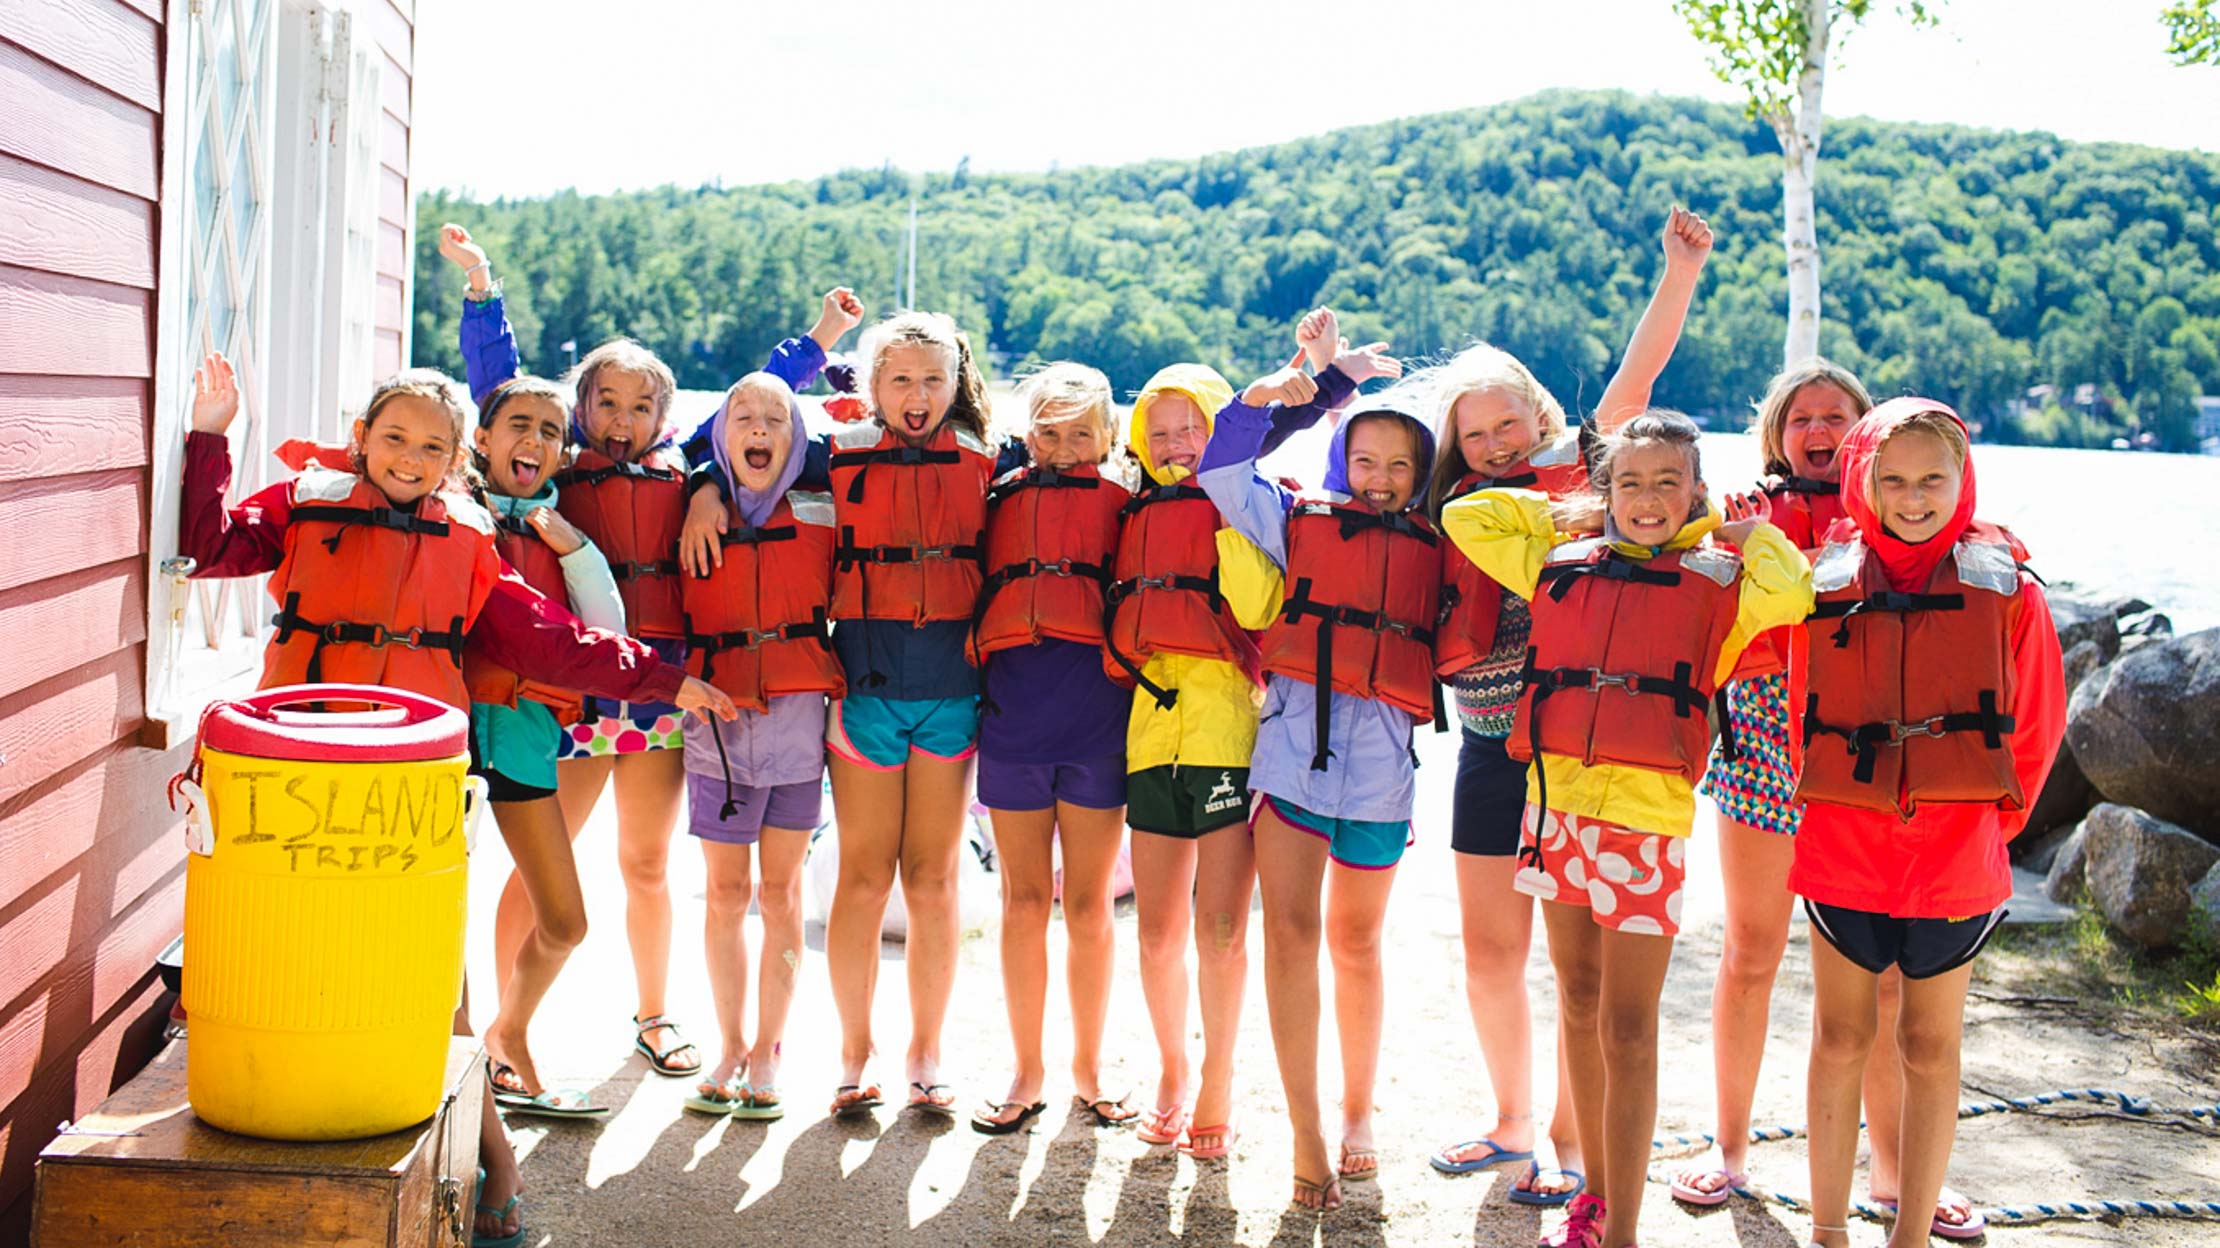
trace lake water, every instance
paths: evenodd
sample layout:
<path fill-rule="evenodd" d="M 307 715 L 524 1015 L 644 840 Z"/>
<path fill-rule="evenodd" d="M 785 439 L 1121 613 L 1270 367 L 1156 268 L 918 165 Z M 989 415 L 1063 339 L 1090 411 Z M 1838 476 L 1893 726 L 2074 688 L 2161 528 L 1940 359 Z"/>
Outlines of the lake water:
<path fill-rule="evenodd" d="M 2011 528 L 2031 550 L 2030 565 L 2051 584 L 2066 582 L 2101 594 L 2139 597 L 2169 615 L 2178 634 L 2220 626 L 2220 571 L 2210 553 L 2220 549 L 2220 457 L 1978 445 L 1980 517 Z M 1759 475 L 1760 459 L 1755 438 L 1746 434 L 1706 433 L 1702 443 L 1706 476 L 1715 492 L 1743 489 Z M 1314 485 L 1323 470 L 1324 426 L 1294 438 L 1263 465 L 1268 472 Z M 675 408 L 687 428 L 715 408 L 721 397 L 717 392 L 683 391 Z"/>

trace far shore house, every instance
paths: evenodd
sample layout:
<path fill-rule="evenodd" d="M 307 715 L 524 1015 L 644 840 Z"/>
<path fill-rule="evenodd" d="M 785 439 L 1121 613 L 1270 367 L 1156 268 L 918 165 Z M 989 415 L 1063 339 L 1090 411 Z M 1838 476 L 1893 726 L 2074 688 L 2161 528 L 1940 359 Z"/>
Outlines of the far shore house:
<path fill-rule="evenodd" d="M 181 929 L 184 845 L 164 785 L 189 759 L 197 715 L 209 698 L 252 688 L 269 611 L 258 582 L 190 586 L 175 575 L 176 519 L 184 421 L 195 362 L 213 348 L 239 363 L 245 410 L 233 433 L 242 494 L 282 472 L 267 450 L 289 436 L 338 436 L 344 409 L 408 357 L 413 200 L 409 163 L 416 0 L 5 0 L 0 3 L 0 1003 L 0 1246 L 24 1242 L 34 1159 L 57 1131 L 138 1070 L 160 1041 L 168 1000 L 151 964 Z"/>

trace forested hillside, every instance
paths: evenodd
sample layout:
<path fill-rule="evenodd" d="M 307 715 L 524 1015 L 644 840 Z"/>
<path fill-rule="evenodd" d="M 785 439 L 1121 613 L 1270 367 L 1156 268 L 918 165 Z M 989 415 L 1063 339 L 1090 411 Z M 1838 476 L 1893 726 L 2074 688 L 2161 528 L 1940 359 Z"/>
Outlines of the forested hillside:
<path fill-rule="evenodd" d="M 1057 357 L 1093 362 L 1129 391 L 1162 363 L 1201 359 L 1240 379 L 1285 359 L 1299 313 L 1322 302 L 1338 308 L 1353 336 L 1386 337 L 1407 357 L 1444 352 L 1482 336 L 1524 357 L 1570 406 L 1593 403 L 1662 264 L 1657 231 L 1675 201 L 1707 215 L 1719 238 L 1685 336 L 1657 399 L 1727 423 L 1739 419 L 1778 363 L 1785 307 L 1776 144 L 1769 132 L 1723 105 L 1613 93 L 1551 92 L 1495 107 L 1398 121 L 1205 158 L 1026 175 L 852 171 L 801 183 L 480 202 L 447 191 L 420 196 L 415 362 L 455 369 L 460 279 L 435 253 L 437 224 L 454 219 L 474 230 L 502 274 L 529 368 L 554 373 L 566 362 L 560 344 L 631 333 L 662 353 L 688 387 L 717 388 L 809 322 L 822 289 L 851 283 L 876 312 L 896 306 L 909 197 L 919 196 L 918 304 L 954 314 L 1003 372 Z M 1861 372 L 1878 395 L 1915 390 L 1951 400 L 1996 438 L 2087 445 L 2139 430 L 2186 450 L 2195 394 L 2220 390 L 2220 245 L 2213 221 L 2220 157 L 1965 128 L 1831 120 L 1818 190 L 1826 351 Z M 2011 402 L 2042 383 L 2095 401 L 2012 414 Z"/>

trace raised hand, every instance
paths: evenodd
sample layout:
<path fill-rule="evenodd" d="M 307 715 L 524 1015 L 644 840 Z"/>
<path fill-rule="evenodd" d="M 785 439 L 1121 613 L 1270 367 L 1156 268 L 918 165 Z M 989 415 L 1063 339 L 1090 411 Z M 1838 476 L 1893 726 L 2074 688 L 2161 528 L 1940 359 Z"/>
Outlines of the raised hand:
<path fill-rule="evenodd" d="M 865 316 L 865 307 L 849 287 L 837 287 L 825 294 L 819 318 L 807 335 L 827 352 L 849 331 L 861 324 Z"/>
<path fill-rule="evenodd" d="M 737 719 L 737 709 L 729 696 L 722 689 L 689 675 L 685 680 L 673 700 L 682 710 L 695 712 L 706 717 L 711 715 L 728 722 Z"/>
<path fill-rule="evenodd" d="M 1676 206 L 1672 209 L 1663 232 L 1663 247 L 1669 267 L 1701 268 L 1713 247 L 1713 232 L 1703 218 L 1694 212 Z"/>
<path fill-rule="evenodd" d="M 1737 494 L 1728 494 L 1724 497 L 1722 509 L 1727 521 L 1736 522 L 1748 519 L 1764 519 L 1770 516 L 1770 503 L 1764 491 L 1754 488 L 1746 492 Z"/>
<path fill-rule="evenodd" d="M 1298 351 L 1288 365 L 1251 383 L 1241 396 L 1242 403 L 1259 408 L 1275 402 L 1285 405 L 1307 404 L 1317 394 L 1316 382 L 1300 368 L 1307 351 Z"/>
<path fill-rule="evenodd" d="M 1351 348 L 1346 339 L 1340 339 L 1332 362 L 1357 385 L 1373 378 L 1399 378 L 1404 371 L 1401 361 L 1387 355 L 1388 344 L 1384 341 L 1373 342 L 1359 348 Z"/>
<path fill-rule="evenodd" d="M 1322 371 L 1334 362 L 1337 344 L 1345 345 L 1345 341 L 1340 337 L 1336 313 L 1331 308 L 1321 307 L 1304 316 L 1298 324 L 1296 338 L 1303 355 L 1299 359 L 1306 359 L 1313 373 Z"/>
<path fill-rule="evenodd" d="M 722 536 L 727 530 L 727 509 L 718 489 L 705 485 L 691 495 L 679 543 L 679 558 L 683 569 L 699 579 L 710 576 L 714 568 L 722 568 Z"/>
<path fill-rule="evenodd" d="M 190 415 L 192 432 L 224 434 L 239 410 L 240 398 L 234 367 L 219 351 L 208 355 L 194 375 L 194 393 Z"/>
<path fill-rule="evenodd" d="M 574 553 L 585 545 L 587 538 L 551 506 L 532 508 L 525 513 L 525 521 L 560 558 Z"/>
<path fill-rule="evenodd" d="M 1730 544 L 1739 548 L 1746 546 L 1754 529 L 1765 521 L 1760 517 L 1745 517 L 1720 526 L 1712 532 L 1716 540 Z"/>

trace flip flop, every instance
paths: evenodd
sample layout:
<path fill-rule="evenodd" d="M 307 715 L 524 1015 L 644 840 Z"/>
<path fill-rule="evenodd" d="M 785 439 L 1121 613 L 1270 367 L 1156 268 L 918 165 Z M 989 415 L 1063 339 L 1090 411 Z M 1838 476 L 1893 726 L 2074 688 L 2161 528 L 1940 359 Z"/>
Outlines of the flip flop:
<path fill-rule="evenodd" d="M 610 1111 L 607 1106 L 593 1104 L 590 1090 L 573 1087 L 549 1089 L 535 1095 L 525 1090 L 516 1071 L 505 1063 L 496 1063 L 490 1076 L 495 1104 L 510 1114 L 558 1119 L 604 1118 Z M 502 1077 L 507 1075 L 512 1082 L 505 1085 Z"/>
<path fill-rule="evenodd" d="M 741 1100 L 731 1108 L 730 1114 L 732 1118 L 753 1121 L 770 1121 L 782 1118 L 785 1113 L 782 1100 L 774 1086 L 752 1087 L 743 1085 Z"/>
<path fill-rule="evenodd" d="M 835 1118 L 843 1120 L 854 1120 L 870 1117 L 872 1111 L 883 1103 L 882 1095 L 877 1084 L 863 1085 L 839 1085 L 829 1113 Z"/>
<path fill-rule="evenodd" d="M 1073 1099 L 1075 1108 L 1091 1114 L 1095 1125 L 1100 1128 L 1120 1128 L 1131 1125 L 1141 1116 L 1140 1112 L 1128 1106 L 1129 1095 L 1116 1098 L 1099 1097 L 1091 1102 L 1076 1094 Z M 1122 1114 L 1114 1112 L 1122 1110 Z"/>
<path fill-rule="evenodd" d="M 1378 1154 L 1376 1149 L 1367 1147 L 1351 1147 L 1345 1144 L 1341 1146 L 1337 1167 L 1337 1177 L 1343 1182 L 1363 1182 L 1377 1179 L 1379 1173 Z M 1354 1169 L 1348 1168 L 1352 1159 L 1360 1164 Z"/>
<path fill-rule="evenodd" d="M 508 1217 L 521 1205 L 521 1194 L 513 1194 L 503 1206 L 496 1208 L 478 1201 L 477 1195 L 484 1187 L 485 1171 L 480 1167 L 472 1192 L 474 1210 L 492 1214 L 500 1223 L 506 1223 Z M 520 1219 L 518 1232 L 505 1236 L 481 1236 L 475 1231 L 475 1213 L 471 1235 L 471 1248 L 520 1248 L 528 1234 Z"/>
<path fill-rule="evenodd" d="M 646 1019 L 633 1016 L 636 1027 L 635 1049 L 647 1058 L 652 1069 L 661 1076 L 677 1078 L 696 1074 L 703 1068 L 698 1052 L 690 1063 L 680 1063 L 672 1060 L 673 1055 L 696 1048 L 693 1044 L 684 1040 L 677 1026 L 662 1015 L 653 1015 Z M 676 1041 L 660 1051 L 649 1045 L 645 1038 L 646 1034 L 659 1028 L 668 1029 Z"/>
<path fill-rule="evenodd" d="M 1342 1202 L 1339 1178 L 1330 1179 L 1321 1184 L 1295 1175 L 1293 1182 L 1298 1194 L 1314 1194 L 1319 1198 L 1317 1206 L 1306 1205 L 1299 1199 L 1291 1197 L 1290 1206 L 1305 1212 L 1322 1213 L 1341 1208 Z"/>
<path fill-rule="evenodd" d="M 1585 1174 L 1581 1171 L 1556 1167 L 1543 1168 L 1531 1160 L 1528 1164 L 1529 1182 L 1540 1180 L 1546 1173 L 1575 1179 L 1575 1186 L 1563 1192 L 1540 1192 L 1527 1188 L 1523 1189 L 1513 1185 L 1507 1196 L 1512 1202 L 1531 1206 L 1549 1208 L 1560 1207 L 1567 1204 L 1586 1190 Z"/>
<path fill-rule="evenodd" d="M 987 1106 L 983 1111 L 972 1116 L 971 1125 L 976 1132 L 987 1135 L 1006 1135 L 1018 1132 L 1046 1110 L 1046 1102 L 1038 1101 L 1030 1103 L 1012 1101 Z M 998 1116 L 1014 1107 L 1021 1111 L 1013 1118 L 1004 1120 Z"/>
<path fill-rule="evenodd" d="M 730 1115 L 749 1093 L 749 1083 L 736 1073 L 719 1085 L 699 1084 L 693 1093 L 684 1098 L 682 1104 L 686 1110 L 712 1116 Z"/>
<path fill-rule="evenodd" d="M 1136 1138 L 1147 1144 L 1158 1147 L 1176 1144 L 1189 1119 L 1189 1108 L 1183 1104 L 1154 1110 L 1147 1114 L 1136 1131 Z"/>
<path fill-rule="evenodd" d="M 953 1119 L 955 1113 L 952 1085 L 937 1083 L 930 1084 L 912 1080 L 910 1084 L 910 1094 L 905 1107 Z"/>
<path fill-rule="evenodd" d="M 1178 1146 L 1178 1150 L 1196 1161 L 1224 1159 L 1228 1156 L 1238 1137 L 1238 1129 L 1230 1123 L 1214 1126 L 1197 1126 L 1190 1124 L 1186 1131 L 1186 1137 Z M 1214 1136 L 1220 1141 L 1216 1145 L 1198 1146 L 1192 1143 L 1197 1136 L 1209 1137 Z"/>
<path fill-rule="evenodd" d="M 1525 1151 L 1508 1150 L 1497 1144 L 1491 1138 L 1484 1137 L 1448 1147 L 1430 1156 L 1429 1164 L 1443 1174 L 1460 1175 L 1510 1162 L 1531 1161 L 1533 1157 L 1531 1150 Z M 1452 1154 L 1463 1153 L 1483 1144 L 1491 1151 L 1478 1157 L 1469 1157 L 1462 1160 L 1451 1160 Z"/>
<path fill-rule="evenodd" d="M 1733 1198 L 1736 1188 L 1746 1185 L 1748 1181 L 1747 1172 L 1728 1171 L 1723 1165 L 1694 1173 L 1700 1178 L 1717 1177 L 1722 1181 L 1716 1190 L 1707 1191 L 1692 1185 L 1676 1174 L 1667 1186 L 1672 1197 L 1692 1206 L 1707 1208 L 1719 1206 Z"/>
<path fill-rule="evenodd" d="M 1930 1230 L 1933 1235 L 1952 1240 L 1971 1240 L 1984 1236 L 1987 1224 L 1985 1217 L 1980 1210 L 1967 1201 L 1968 1217 L 1965 1222 L 1950 1222 L 1941 1217 L 1941 1207 L 1944 1202 L 1938 1199 L 1937 1211 L 1931 1222 Z M 1893 1214 L 1898 1210 L 1898 1201 L 1873 1198 L 1873 1203 L 1887 1209 Z"/>

